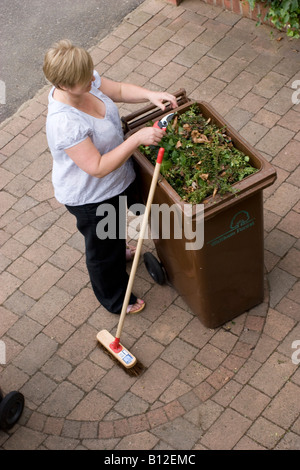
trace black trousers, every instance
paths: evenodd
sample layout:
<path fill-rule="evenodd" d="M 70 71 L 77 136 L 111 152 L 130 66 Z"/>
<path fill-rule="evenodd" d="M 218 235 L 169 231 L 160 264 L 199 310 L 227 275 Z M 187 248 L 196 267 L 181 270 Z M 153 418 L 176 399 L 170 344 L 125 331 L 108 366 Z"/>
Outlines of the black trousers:
<path fill-rule="evenodd" d="M 95 203 L 78 206 L 66 206 L 69 212 L 75 216 L 77 220 L 77 227 L 84 237 L 85 241 L 86 263 L 92 287 L 96 296 L 99 301 L 109 312 L 119 314 L 121 311 L 129 277 L 126 271 L 126 248 L 125 227 L 120 227 L 121 221 L 126 221 L 126 192 L 122 194 L 100 203 Z M 129 304 L 133 304 L 137 301 L 137 297 L 131 293 Z M 105 238 L 105 230 L 107 227 L 107 237 Z M 100 234 L 103 239 L 99 239 Z"/>

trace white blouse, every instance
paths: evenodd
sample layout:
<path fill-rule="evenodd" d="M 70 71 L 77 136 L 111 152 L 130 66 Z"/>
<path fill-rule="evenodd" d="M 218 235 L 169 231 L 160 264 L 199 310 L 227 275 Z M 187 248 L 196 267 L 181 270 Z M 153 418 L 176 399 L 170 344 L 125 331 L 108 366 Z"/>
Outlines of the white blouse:
<path fill-rule="evenodd" d="M 80 205 L 101 202 L 121 193 L 133 182 L 135 175 L 131 159 L 119 168 L 101 178 L 94 177 L 80 169 L 66 153 L 65 150 L 83 141 L 89 136 L 96 147 L 102 155 L 112 150 L 123 142 L 124 138 L 118 109 L 112 100 L 100 91 L 101 79 L 98 73 L 94 71 L 94 80 L 90 92 L 104 103 L 106 108 L 105 118 L 96 118 L 73 107 L 58 101 L 53 98 L 54 87 L 50 90 L 48 102 L 48 112 L 46 124 L 46 130 L 49 148 L 53 158 L 52 180 L 56 198 L 60 203 L 70 205 Z"/>

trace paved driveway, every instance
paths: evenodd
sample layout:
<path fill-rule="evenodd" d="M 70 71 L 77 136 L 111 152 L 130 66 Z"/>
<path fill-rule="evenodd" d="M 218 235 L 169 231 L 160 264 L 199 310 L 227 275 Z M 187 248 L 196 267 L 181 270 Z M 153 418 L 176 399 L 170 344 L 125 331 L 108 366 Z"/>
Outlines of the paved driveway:
<path fill-rule="evenodd" d="M 25 395 L 26 407 L 19 423 L 8 433 L 0 432 L 0 446 L 4 449 L 83 449 L 131 450 L 270 449 L 300 449 L 300 358 L 298 342 L 300 338 L 300 188 L 300 106 L 293 105 L 291 83 L 300 75 L 299 41 L 292 42 L 277 31 L 272 39 L 269 27 L 256 28 L 255 22 L 195 0 L 186 0 L 178 8 L 168 5 L 162 0 L 146 0 L 121 25 L 93 47 L 92 53 L 97 71 L 111 78 L 119 78 L 156 89 L 177 90 L 183 86 L 191 98 L 207 101 L 249 141 L 277 170 L 278 180 L 264 191 L 265 269 L 265 297 L 263 303 L 215 330 L 205 328 L 172 287 L 155 285 L 142 263 L 138 268 L 135 284 L 136 293 L 146 300 L 146 308 L 141 314 L 126 318 L 122 341 L 148 369 L 138 378 L 130 377 L 96 346 L 96 333 L 104 328 L 114 332 L 118 318 L 108 313 L 95 299 L 86 270 L 83 252 L 83 240 L 76 230 L 74 218 L 54 199 L 51 181 L 51 160 L 45 136 L 48 87 L 36 95 L 0 131 L 1 218 L 0 333 L 7 349 L 7 364 L 0 367 L 2 388 L 7 392 L 16 388 Z M 124 116 L 137 106 L 121 106 L 120 111 Z M 143 249 L 155 250 L 150 239 Z"/>

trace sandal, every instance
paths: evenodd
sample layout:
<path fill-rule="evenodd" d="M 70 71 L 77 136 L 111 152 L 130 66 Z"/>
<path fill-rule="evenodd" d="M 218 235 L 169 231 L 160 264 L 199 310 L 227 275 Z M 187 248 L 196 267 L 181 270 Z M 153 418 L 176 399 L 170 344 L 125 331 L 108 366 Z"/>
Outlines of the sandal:
<path fill-rule="evenodd" d="M 145 303 L 143 300 L 139 299 L 138 298 L 135 304 L 128 305 L 127 310 L 127 314 L 136 314 L 140 312 L 144 309 L 145 305 Z"/>
<path fill-rule="evenodd" d="M 130 261 L 133 260 L 136 249 L 136 247 L 128 245 L 126 245 L 126 261 Z"/>

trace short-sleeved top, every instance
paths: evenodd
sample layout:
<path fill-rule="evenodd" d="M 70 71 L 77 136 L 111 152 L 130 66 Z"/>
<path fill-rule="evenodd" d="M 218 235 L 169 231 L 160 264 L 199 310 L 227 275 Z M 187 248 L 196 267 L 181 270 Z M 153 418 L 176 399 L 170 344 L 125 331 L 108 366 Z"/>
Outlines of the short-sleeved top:
<path fill-rule="evenodd" d="M 112 100 L 100 91 L 101 79 L 98 73 L 94 70 L 94 79 L 90 92 L 105 104 L 106 109 L 105 118 L 96 118 L 73 107 L 58 101 L 53 98 L 54 87 L 50 90 L 48 104 L 48 112 L 46 124 L 46 130 L 48 143 L 53 159 L 52 181 L 56 198 L 60 203 L 73 206 L 101 202 L 122 193 L 133 181 L 135 177 L 132 160 L 129 160 L 119 168 L 101 178 L 94 177 L 80 169 L 67 154 L 65 150 L 81 142 L 89 136 L 102 156 L 124 142 L 124 137 L 118 109 Z"/>

